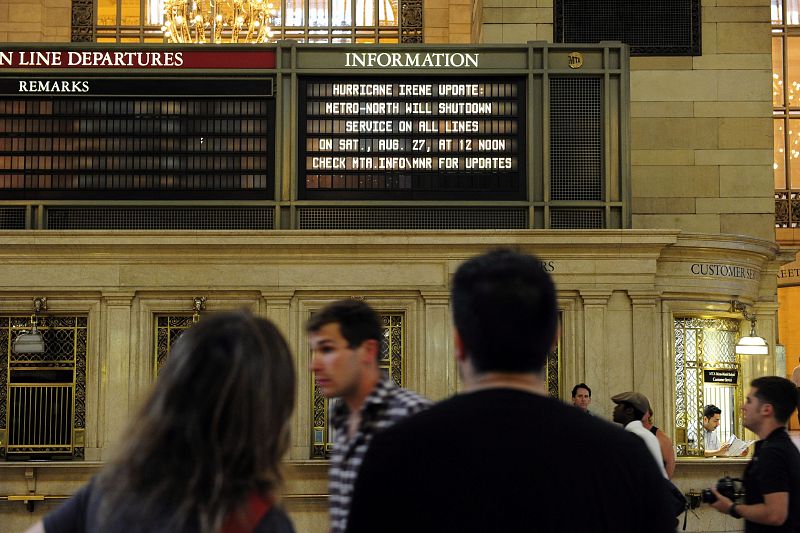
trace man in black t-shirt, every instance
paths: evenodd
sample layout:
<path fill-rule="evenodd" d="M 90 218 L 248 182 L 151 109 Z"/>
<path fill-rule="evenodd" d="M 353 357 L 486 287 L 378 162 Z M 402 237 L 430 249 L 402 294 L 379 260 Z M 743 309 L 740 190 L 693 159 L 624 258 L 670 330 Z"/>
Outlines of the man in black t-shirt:
<path fill-rule="evenodd" d="M 712 490 L 718 499 L 712 505 L 717 510 L 745 520 L 745 532 L 750 533 L 800 533 L 800 452 L 788 435 L 786 425 L 797 404 L 797 390 L 792 382 L 782 377 L 770 376 L 753 380 L 743 408 L 744 426 L 756 433 L 761 440 L 756 443 L 753 457 L 744 473 L 745 504 L 738 504 Z"/>
<path fill-rule="evenodd" d="M 673 532 L 675 521 L 669 510 L 670 495 L 655 462 L 639 438 L 544 394 L 542 369 L 555 338 L 557 326 L 556 290 L 537 258 L 506 250 L 498 250 L 467 261 L 455 273 L 452 283 L 452 304 L 454 323 L 454 354 L 463 383 L 462 392 L 381 432 L 374 436 L 356 480 L 347 531 L 369 533 L 518 532 L 579 533 Z"/>

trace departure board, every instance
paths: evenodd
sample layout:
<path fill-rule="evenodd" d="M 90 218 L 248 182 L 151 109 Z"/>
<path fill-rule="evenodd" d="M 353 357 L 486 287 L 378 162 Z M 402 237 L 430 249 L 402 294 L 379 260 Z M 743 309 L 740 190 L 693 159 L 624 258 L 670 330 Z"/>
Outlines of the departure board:
<path fill-rule="evenodd" d="M 467 77 L 443 78 L 432 76 L 364 78 L 350 77 L 302 78 L 299 84 L 299 197 L 309 199 L 444 199 L 512 200 L 525 198 L 525 81 L 519 78 Z"/>
<path fill-rule="evenodd" d="M 11 76 L 0 79 L 0 198 L 83 199 L 272 199 L 274 188 L 274 149 L 275 109 L 272 77 L 175 77 L 86 75 L 68 76 L 60 74 Z"/>

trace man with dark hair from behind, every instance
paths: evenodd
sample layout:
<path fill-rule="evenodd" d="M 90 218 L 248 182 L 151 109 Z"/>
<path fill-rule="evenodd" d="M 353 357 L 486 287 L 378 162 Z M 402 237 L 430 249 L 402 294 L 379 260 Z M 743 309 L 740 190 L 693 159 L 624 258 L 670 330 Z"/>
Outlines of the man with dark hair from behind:
<path fill-rule="evenodd" d="M 452 283 L 452 305 L 454 321 L 454 354 L 463 384 L 462 392 L 376 435 L 365 457 L 354 491 L 348 531 L 361 533 L 428 532 L 528 532 L 533 530 L 552 532 L 673 532 L 674 518 L 665 503 L 669 498 L 665 482 L 641 440 L 595 417 L 591 417 L 544 394 L 542 369 L 555 337 L 557 325 L 556 289 L 537 258 L 507 250 L 498 250 L 468 260 L 456 271 Z M 580 479 L 587 497 L 574 498 L 575 479 Z M 386 501 L 400 511 L 387 516 Z"/>
<path fill-rule="evenodd" d="M 336 432 L 329 473 L 331 533 L 338 533 L 345 530 L 353 484 L 364 455 L 375 433 L 428 406 L 430 402 L 415 393 L 395 386 L 390 379 L 383 378 L 378 365 L 383 337 L 383 333 L 379 318 L 370 306 L 359 300 L 342 300 L 333 303 L 313 314 L 306 326 L 313 355 L 311 365 L 317 384 L 326 398 L 340 398 L 331 414 L 331 422 Z"/>
<path fill-rule="evenodd" d="M 573 406 L 577 407 L 585 412 L 590 413 L 588 408 L 591 403 L 591 389 L 584 383 L 579 383 L 573 387 L 571 395 L 572 397 Z"/>
<path fill-rule="evenodd" d="M 718 500 L 711 505 L 722 513 L 726 513 L 736 518 L 745 518 L 745 533 L 769 532 L 794 533 L 800 531 L 800 452 L 788 435 L 786 425 L 797 405 L 797 389 L 791 381 L 778 376 L 767 376 L 753 380 L 742 409 L 744 426 L 757 434 L 760 440 L 755 444 L 755 452 L 745 471 L 743 481 L 745 493 L 745 504 L 734 503 L 711 487 Z"/>

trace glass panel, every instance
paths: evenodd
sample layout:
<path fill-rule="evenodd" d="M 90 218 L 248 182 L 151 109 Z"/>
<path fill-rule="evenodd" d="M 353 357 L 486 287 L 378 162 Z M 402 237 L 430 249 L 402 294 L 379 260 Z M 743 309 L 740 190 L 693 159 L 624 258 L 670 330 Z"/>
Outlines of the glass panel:
<path fill-rule="evenodd" d="M 112 26 L 116 25 L 117 4 L 116 0 L 97 0 L 97 25 Z"/>
<path fill-rule="evenodd" d="M 328 0 L 309 0 L 309 26 L 327 26 L 329 23 Z"/>
<path fill-rule="evenodd" d="M 352 23 L 352 14 L 351 16 L 352 5 L 351 0 L 333 0 L 332 5 L 332 26 L 350 26 Z"/>
<path fill-rule="evenodd" d="M 773 105 L 781 108 L 784 104 L 783 85 L 783 38 L 779 36 L 772 39 L 772 57 L 773 79 Z"/>
<path fill-rule="evenodd" d="M 120 0 L 121 8 L 121 26 L 138 26 L 140 23 L 140 19 L 141 5 L 140 0 Z"/>
<path fill-rule="evenodd" d="M 789 145 L 785 148 L 788 154 L 789 182 L 787 185 L 790 188 L 800 188 L 800 161 L 797 160 L 800 155 L 800 119 L 789 119 L 789 132 L 788 141 Z"/>
<path fill-rule="evenodd" d="M 285 26 L 300 26 L 304 25 L 304 0 L 286 0 Z"/>
<path fill-rule="evenodd" d="M 780 24 L 782 21 L 782 4 L 781 0 L 771 0 L 771 19 L 773 24 Z"/>
<path fill-rule="evenodd" d="M 145 4 L 145 16 L 146 24 L 155 25 L 159 25 L 163 23 L 163 0 L 144 0 Z"/>
<path fill-rule="evenodd" d="M 800 107 L 800 37 L 788 37 L 785 53 L 788 66 L 788 80 L 784 85 L 787 92 L 788 105 L 791 107 Z"/>
<path fill-rule="evenodd" d="M 784 126 L 784 118 L 774 119 L 774 177 L 776 190 L 786 189 L 785 151 Z"/>
<path fill-rule="evenodd" d="M 786 0 L 787 12 L 787 17 L 786 24 L 791 25 L 796 25 L 800 24 L 800 0 Z"/>
<path fill-rule="evenodd" d="M 398 0 L 377 0 L 379 5 L 379 25 L 384 26 L 397 26 L 397 4 Z"/>
<path fill-rule="evenodd" d="M 375 25 L 375 8 L 377 0 L 356 0 L 356 25 L 358 26 Z"/>

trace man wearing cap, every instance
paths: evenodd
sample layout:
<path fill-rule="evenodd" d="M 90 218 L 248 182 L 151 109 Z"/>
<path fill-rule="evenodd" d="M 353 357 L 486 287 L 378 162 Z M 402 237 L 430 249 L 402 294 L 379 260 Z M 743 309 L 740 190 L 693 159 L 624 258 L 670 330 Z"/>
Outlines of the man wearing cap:
<path fill-rule="evenodd" d="M 614 422 L 622 424 L 626 430 L 637 435 L 643 440 L 658 466 L 660 471 L 665 478 L 668 478 L 663 462 L 662 457 L 661 448 L 658 439 L 651 432 L 644 428 L 642 421 L 643 416 L 650 411 L 650 406 L 649 401 L 646 396 L 638 392 L 630 391 L 617 394 L 611 398 L 616 405 L 613 414 L 613 418 Z"/>

